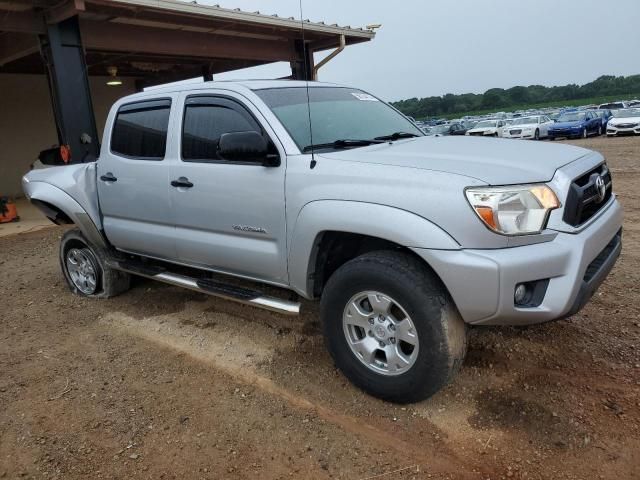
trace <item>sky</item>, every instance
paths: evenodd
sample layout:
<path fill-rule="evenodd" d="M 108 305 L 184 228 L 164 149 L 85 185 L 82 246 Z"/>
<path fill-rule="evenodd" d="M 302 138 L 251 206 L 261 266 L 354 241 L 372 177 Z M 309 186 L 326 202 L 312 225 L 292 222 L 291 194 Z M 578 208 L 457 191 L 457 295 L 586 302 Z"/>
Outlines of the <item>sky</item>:
<path fill-rule="evenodd" d="M 359 27 L 379 23 L 383 24 L 373 41 L 348 47 L 319 71 L 319 80 L 359 87 L 388 101 L 453 93 L 482 93 L 490 88 L 537 84 L 549 86 L 589 82 L 604 74 L 627 75 L 640 74 L 640 0 L 437 0 L 302 0 L 302 15 L 306 19 Z M 299 0 L 197 0 L 201 4 L 218 4 L 222 7 L 300 18 Z M 288 64 L 276 64 L 219 75 L 215 79 L 252 78 L 273 78 L 290 74 Z M 326 54 L 317 53 L 316 63 Z"/>

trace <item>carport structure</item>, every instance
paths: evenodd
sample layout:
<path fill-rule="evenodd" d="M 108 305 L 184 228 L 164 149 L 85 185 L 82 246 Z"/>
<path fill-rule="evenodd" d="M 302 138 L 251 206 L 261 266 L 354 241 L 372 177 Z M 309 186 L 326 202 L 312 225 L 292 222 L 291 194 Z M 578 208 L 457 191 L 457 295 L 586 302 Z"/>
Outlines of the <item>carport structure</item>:
<path fill-rule="evenodd" d="M 90 86 L 90 77 L 115 77 L 128 81 L 137 91 L 147 86 L 201 76 L 211 81 L 213 74 L 270 63 L 285 61 L 291 64 L 291 79 L 313 79 L 313 53 L 368 41 L 376 35 L 372 31 L 263 14 L 171 0 L 0 0 L 0 74 L 38 75 L 47 77 L 59 145 L 70 146 L 73 161 L 95 157 L 100 146 Z M 7 101 L 0 91 L 0 107 Z M 0 156 L 0 163 L 11 160 Z"/>

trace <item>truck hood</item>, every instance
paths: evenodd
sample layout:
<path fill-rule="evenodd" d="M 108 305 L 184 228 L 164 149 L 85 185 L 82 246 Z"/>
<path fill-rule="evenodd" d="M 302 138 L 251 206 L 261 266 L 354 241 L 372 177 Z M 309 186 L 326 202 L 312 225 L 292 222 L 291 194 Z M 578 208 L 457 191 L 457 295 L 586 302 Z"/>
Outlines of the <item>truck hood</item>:
<path fill-rule="evenodd" d="M 474 178 L 490 185 L 506 185 L 510 184 L 544 182 L 551 180 L 557 169 L 591 153 L 592 151 L 578 147 L 538 142 L 516 142 L 512 140 L 453 136 L 435 137 L 431 136 L 405 140 L 321 154 L 322 157 L 340 160 L 439 171 Z"/>

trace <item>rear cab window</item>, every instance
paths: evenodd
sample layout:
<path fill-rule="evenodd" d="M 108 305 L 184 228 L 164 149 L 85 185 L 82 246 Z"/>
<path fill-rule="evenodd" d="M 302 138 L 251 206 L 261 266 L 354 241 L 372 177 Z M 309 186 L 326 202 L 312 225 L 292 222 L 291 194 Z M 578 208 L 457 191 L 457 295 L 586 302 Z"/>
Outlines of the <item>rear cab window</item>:
<path fill-rule="evenodd" d="M 120 106 L 113 125 L 110 148 L 112 153 L 132 159 L 149 160 L 164 160 L 167 142 L 167 135 L 171 105 L 171 99 L 154 99 L 127 104 Z"/>

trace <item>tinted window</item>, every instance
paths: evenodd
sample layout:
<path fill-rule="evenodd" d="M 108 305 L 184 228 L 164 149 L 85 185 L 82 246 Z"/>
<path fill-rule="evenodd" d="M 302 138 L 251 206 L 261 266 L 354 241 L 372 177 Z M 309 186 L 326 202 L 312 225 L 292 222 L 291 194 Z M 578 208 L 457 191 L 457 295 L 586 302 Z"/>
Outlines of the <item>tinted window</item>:
<path fill-rule="evenodd" d="M 256 121 L 246 109 L 234 101 L 220 98 L 195 97 L 187 99 L 184 116 L 182 139 L 182 158 L 186 161 L 222 160 L 218 154 L 218 146 L 221 135 L 225 133 L 255 131 L 262 134 L 262 130 Z"/>
<path fill-rule="evenodd" d="M 154 160 L 161 160 L 165 156 L 167 133 L 170 110 L 170 100 L 158 100 L 125 105 L 119 109 L 113 129 L 111 143 L 112 152 L 129 157 Z"/>

